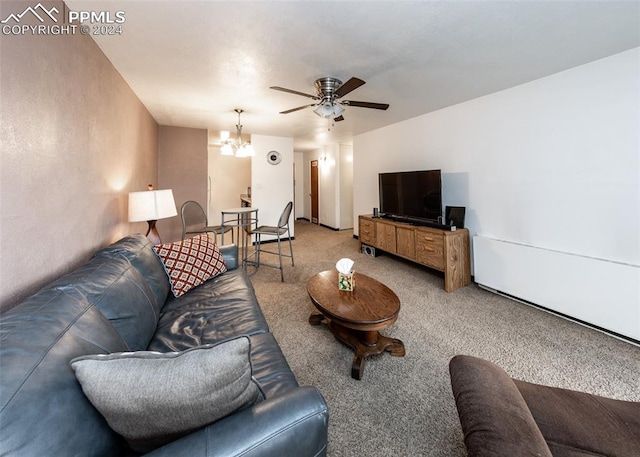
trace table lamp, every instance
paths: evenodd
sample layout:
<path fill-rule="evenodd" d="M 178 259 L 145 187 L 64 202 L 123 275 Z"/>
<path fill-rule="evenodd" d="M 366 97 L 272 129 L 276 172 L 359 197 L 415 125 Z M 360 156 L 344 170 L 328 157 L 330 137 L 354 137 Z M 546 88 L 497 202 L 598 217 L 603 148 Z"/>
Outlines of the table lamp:
<path fill-rule="evenodd" d="M 148 221 L 148 229 L 146 236 L 155 244 L 161 244 L 161 240 L 155 224 L 157 220 L 176 216 L 177 212 L 173 194 L 171 189 L 161 190 L 153 190 L 153 186 L 149 185 L 147 191 L 133 192 L 129 192 L 129 222 L 135 222 Z"/>

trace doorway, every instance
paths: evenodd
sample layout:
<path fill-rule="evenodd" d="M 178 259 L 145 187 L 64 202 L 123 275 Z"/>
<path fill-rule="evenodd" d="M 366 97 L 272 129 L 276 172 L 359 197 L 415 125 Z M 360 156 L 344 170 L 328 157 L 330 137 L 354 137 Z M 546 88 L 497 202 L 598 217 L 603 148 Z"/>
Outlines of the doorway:
<path fill-rule="evenodd" d="M 310 186 L 311 206 L 311 222 L 315 224 L 319 224 L 318 213 L 319 206 L 318 201 L 318 160 L 311 160 Z"/>

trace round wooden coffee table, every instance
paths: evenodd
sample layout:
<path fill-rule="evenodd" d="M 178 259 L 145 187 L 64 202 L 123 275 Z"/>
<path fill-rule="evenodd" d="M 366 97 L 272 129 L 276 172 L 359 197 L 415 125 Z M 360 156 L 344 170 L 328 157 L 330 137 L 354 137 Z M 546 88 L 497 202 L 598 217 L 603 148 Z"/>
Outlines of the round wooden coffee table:
<path fill-rule="evenodd" d="M 311 277 L 307 284 L 307 291 L 312 301 L 321 314 L 313 314 L 308 318 L 311 325 L 326 324 L 336 338 L 354 349 L 355 353 L 352 364 L 351 376 L 356 379 L 362 379 L 366 356 L 379 354 L 385 351 L 390 352 L 392 356 L 405 356 L 405 349 L 402 341 L 381 335 L 378 331 L 390 326 L 397 320 L 400 308 L 400 302 L 396 294 L 386 286 L 378 281 L 363 274 L 355 273 L 355 286 L 353 291 L 343 291 L 338 289 L 338 275 L 336 270 L 328 270 Z"/>

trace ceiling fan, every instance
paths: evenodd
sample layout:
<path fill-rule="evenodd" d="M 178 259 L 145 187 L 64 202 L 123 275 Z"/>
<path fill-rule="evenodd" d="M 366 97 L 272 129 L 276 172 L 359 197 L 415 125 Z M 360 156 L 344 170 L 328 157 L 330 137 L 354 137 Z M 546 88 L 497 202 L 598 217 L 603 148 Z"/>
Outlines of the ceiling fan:
<path fill-rule="evenodd" d="M 303 96 L 310 98 L 318 102 L 280 112 L 280 114 L 286 114 L 310 107 L 315 107 L 314 112 L 319 116 L 325 118 L 332 118 L 336 121 L 340 121 L 344 120 L 342 114 L 345 110 L 344 106 L 350 106 L 383 110 L 387 110 L 390 104 L 345 100 L 339 100 L 344 96 L 366 83 L 363 80 L 353 77 L 343 84 L 339 79 L 331 77 L 325 77 L 315 80 L 316 95 L 309 94 L 277 86 L 271 86 L 270 88 L 276 90 Z"/>

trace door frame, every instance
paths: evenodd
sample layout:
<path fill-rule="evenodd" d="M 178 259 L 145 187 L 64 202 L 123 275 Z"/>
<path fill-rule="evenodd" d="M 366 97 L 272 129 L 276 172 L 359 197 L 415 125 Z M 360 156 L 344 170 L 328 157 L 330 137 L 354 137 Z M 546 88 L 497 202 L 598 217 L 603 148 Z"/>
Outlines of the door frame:
<path fill-rule="evenodd" d="M 319 162 L 316 158 L 316 160 L 311 160 L 310 165 L 310 198 L 311 202 L 310 209 L 311 222 L 315 224 L 320 224 L 319 219 Z M 314 178 L 314 173 L 315 175 L 315 181 Z"/>

